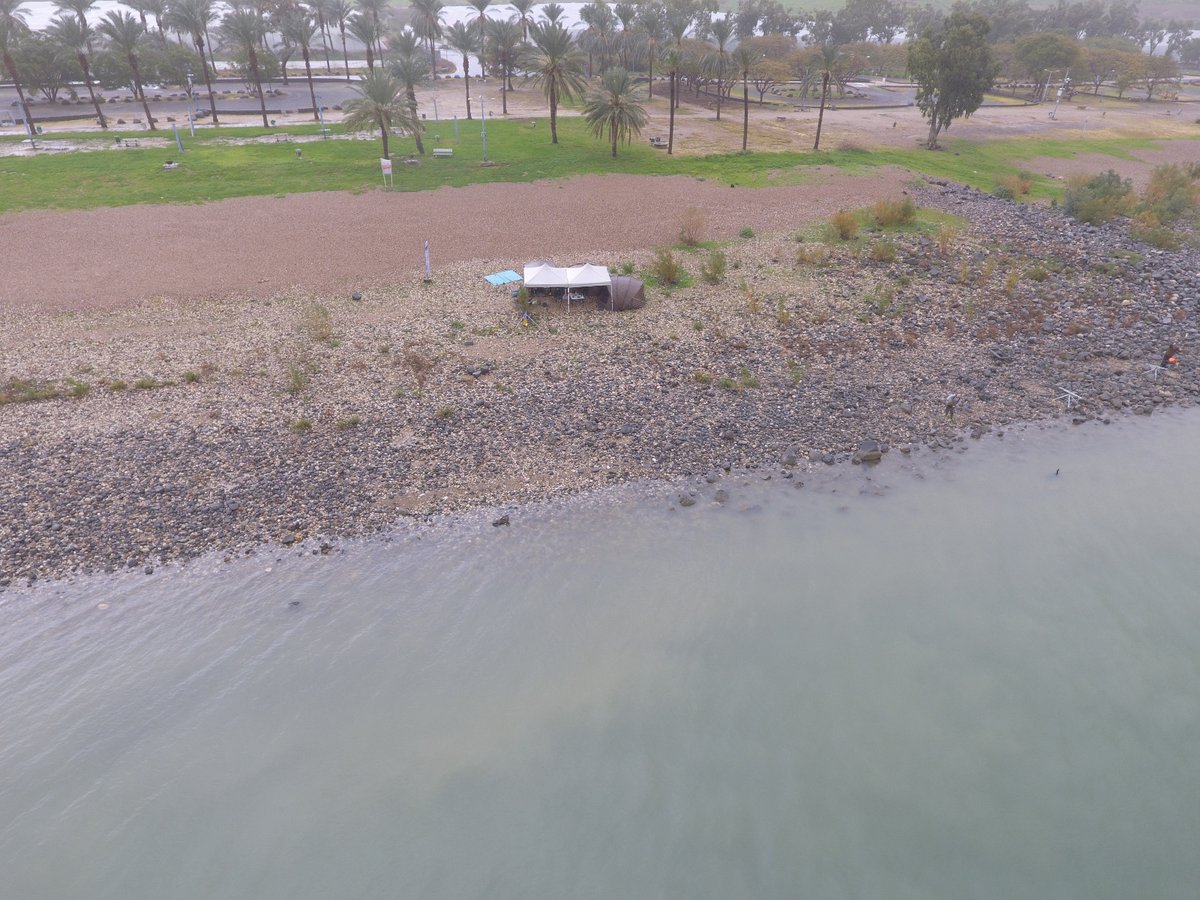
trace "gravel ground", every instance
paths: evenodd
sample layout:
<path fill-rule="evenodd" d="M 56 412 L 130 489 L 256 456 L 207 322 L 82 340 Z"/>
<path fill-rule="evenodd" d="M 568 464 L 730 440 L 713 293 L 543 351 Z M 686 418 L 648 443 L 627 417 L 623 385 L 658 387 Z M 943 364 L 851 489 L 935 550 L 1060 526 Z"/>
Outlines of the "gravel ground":
<path fill-rule="evenodd" d="M 919 202 L 975 223 L 957 233 L 869 235 L 861 248 L 793 240 L 795 227 L 814 216 L 813 208 L 778 212 L 774 231 L 725 245 L 729 269 L 720 283 L 650 291 L 646 308 L 618 315 L 583 304 L 538 308 L 535 328 L 518 328 L 509 292 L 488 286 L 478 275 L 514 263 L 511 255 L 440 264 L 432 286 L 414 274 L 368 292 L 357 304 L 342 292 L 253 290 L 206 303 L 157 302 L 57 314 L 9 310 L 0 337 L 0 389 L 27 395 L 0 408 L 0 587 L 70 574 L 154 566 L 214 549 L 238 552 L 270 542 L 320 552 L 343 537 L 487 505 L 516 512 L 515 504 L 642 478 L 686 477 L 679 502 L 728 498 L 730 472 L 802 483 L 806 469 L 924 445 L 948 449 L 1011 423 L 1069 415 L 1078 421 L 1193 402 L 1200 392 L 1196 326 L 1200 252 L 1156 252 L 1132 240 L 1121 226 L 1077 226 L 1059 212 L 1010 203 L 950 184 L 913 190 Z M 573 257 L 648 267 L 649 251 L 596 251 Z M 686 271 L 697 277 L 708 252 L 680 253 Z M 718 236 L 747 222 L 740 212 L 712 222 Z M 1180 362 L 1154 376 L 1150 369 L 1173 344 Z M 58 399 L 31 399 L 38 389 L 58 392 Z"/>
<path fill-rule="evenodd" d="M 200 299 L 244 295 L 265 296 L 294 288 L 334 295 L 393 283 L 421 270 L 423 240 L 429 239 L 435 268 L 470 259 L 498 260 L 504 269 L 531 259 L 635 250 L 676 242 L 682 214 L 691 205 L 705 210 L 711 238 L 728 240 L 747 225 L 758 231 L 774 231 L 818 221 L 840 208 L 898 192 L 912 174 L 890 169 L 859 177 L 817 168 L 812 183 L 761 190 L 737 188 L 687 177 L 589 176 L 551 182 L 477 185 L 426 192 L 313 193 L 274 198 L 240 198 L 202 205 L 138 206 L 67 212 L 39 211 L 0 216 L 0 245 L 7 251 L 0 291 L 0 315 L 17 310 L 63 311 L 116 309 L 155 298 Z"/>

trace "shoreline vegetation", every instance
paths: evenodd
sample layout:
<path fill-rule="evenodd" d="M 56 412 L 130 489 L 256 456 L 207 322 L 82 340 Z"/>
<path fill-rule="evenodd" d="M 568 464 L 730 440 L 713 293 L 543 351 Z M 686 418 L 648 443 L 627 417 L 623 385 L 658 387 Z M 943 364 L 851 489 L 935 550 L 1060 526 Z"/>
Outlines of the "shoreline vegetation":
<path fill-rule="evenodd" d="M 745 187 L 762 187 L 807 183 L 818 170 L 832 166 L 848 174 L 863 174 L 894 165 L 928 177 L 949 179 L 990 192 L 1002 180 L 1024 173 L 1032 161 L 1042 159 L 1069 160 L 1081 153 L 1111 158 L 1113 165 L 1137 159 L 1135 154 L 1200 134 L 1088 136 L 1084 143 L 1077 136 L 1004 138 L 979 141 L 947 139 L 944 152 L 897 146 L 862 147 L 852 140 L 823 151 L 778 150 L 685 154 L 669 157 L 642 141 L 631 143 L 613 160 L 605 143 L 594 140 L 582 118 L 571 117 L 560 120 L 558 146 L 531 139 L 527 120 L 488 122 L 489 165 L 482 165 L 482 137 L 475 129 L 463 129 L 451 158 L 412 155 L 407 140 L 396 139 L 394 191 L 411 192 L 484 183 L 521 183 L 595 174 L 679 175 Z M 72 145 L 73 151 L 29 157 L 0 155 L 0 177 L 6 186 L 0 197 L 0 215 L 35 210 L 77 210 L 143 204 L 212 202 L 237 197 L 272 196 L 319 191 L 368 191 L 380 189 L 377 142 L 334 126 L 331 140 L 322 140 L 315 126 L 293 126 L 283 129 L 232 127 L 199 131 L 181 157 L 170 137 L 147 138 L 145 132 L 112 133 L 140 140 L 137 148 L 112 150 L 112 136 L 84 133 L 49 136 Z M 1032 171 L 1023 200 L 1062 199 L 1062 179 Z M 451 144 L 449 123 L 444 123 L 438 141 L 427 135 L 431 148 Z M 0 138 L 0 143 L 17 143 L 19 138 Z M 176 163 L 172 170 L 162 168 L 165 161 Z"/>
<path fill-rule="evenodd" d="M 651 302 L 642 310 L 613 314 L 586 304 L 537 306 L 534 327 L 519 327 L 513 300 L 478 277 L 512 260 L 463 261 L 436 271 L 433 285 L 414 278 L 371 290 L 359 301 L 294 292 L 193 303 L 156 303 L 104 312 L 10 315 L 0 385 L 0 507 L 16 512 L 0 521 L 0 587 L 93 572 L 141 569 L 223 548 L 231 553 L 266 544 L 325 551 L 329 540 L 479 507 L 502 507 L 642 479 L 695 476 L 718 486 L 727 471 L 787 477 L 808 467 L 874 459 L 917 446 L 948 448 L 1018 422 L 1067 417 L 1077 423 L 1195 402 L 1200 390 L 1195 354 L 1200 255 L 1191 236 L 1161 250 L 1138 238 L 1130 199 L 1110 221 L 1082 224 L 1056 209 L 1016 202 L 933 176 L 877 203 L 794 229 L 712 241 L 701 213 L 690 217 L 679 245 L 594 259 L 645 277 Z M 1172 347 L 1178 362 L 1155 369 Z"/>

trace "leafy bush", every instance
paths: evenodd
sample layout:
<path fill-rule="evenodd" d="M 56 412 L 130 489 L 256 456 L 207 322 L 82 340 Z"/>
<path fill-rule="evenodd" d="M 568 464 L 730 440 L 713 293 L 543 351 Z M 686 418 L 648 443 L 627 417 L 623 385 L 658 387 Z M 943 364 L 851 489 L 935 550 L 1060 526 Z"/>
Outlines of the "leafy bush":
<path fill-rule="evenodd" d="M 1129 212 L 1133 204 L 1133 189 L 1129 179 L 1122 179 L 1112 169 L 1107 172 L 1087 178 L 1081 176 L 1070 178 L 1064 197 L 1064 208 L 1067 214 L 1078 221 L 1090 224 L 1100 224 Z"/>
<path fill-rule="evenodd" d="M 1190 171 L 1174 164 L 1167 164 L 1154 169 L 1141 199 L 1140 210 L 1144 213 L 1152 214 L 1159 225 L 1169 224 L 1194 215 L 1200 202 L 1200 183 Z"/>
<path fill-rule="evenodd" d="M 669 286 L 678 284 L 682 276 L 682 268 L 670 250 L 665 248 L 656 249 L 654 258 L 650 266 L 650 272 L 660 285 Z"/>
<path fill-rule="evenodd" d="M 1016 199 L 1016 194 L 1012 188 L 1006 185 L 998 183 L 992 194 L 999 199 L 1011 201 Z"/>
<path fill-rule="evenodd" d="M 900 200 L 892 200 L 882 199 L 876 202 L 872 209 L 872 215 L 877 225 L 884 227 L 912 224 L 916 218 L 917 208 L 910 198 L 906 197 Z"/>
<path fill-rule="evenodd" d="M 707 261 L 702 265 L 701 274 L 704 280 L 711 284 L 715 284 L 719 282 L 725 274 L 727 263 L 725 254 L 719 250 L 712 250 Z"/>
<path fill-rule="evenodd" d="M 752 228 L 748 226 L 744 226 L 739 232 L 739 236 L 744 239 L 749 239 L 754 237 L 754 232 Z"/>
<path fill-rule="evenodd" d="M 1155 216 L 1148 216 L 1139 216 L 1138 220 L 1130 229 L 1130 235 L 1136 239 L 1152 247 L 1163 250 L 1178 250 L 1182 243 L 1179 235 L 1170 227 L 1162 224 Z"/>
<path fill-rule="evenodd" d="M 1032 176 L 1024 172 L 1013 175 L 1006 175 L 997 177 L 995 195 L 1004 199 L 1014 199 L 1018 196 L 1028 195 L 1032 186 Z M 1009 196 L 1003 196 L 1002 192 L 1007 193 Z"/>
<path fill-rule="evenodd" d="M 682 244 L 691 247 L 699 245 L 703 239 L 705 224 L 705 218 L 703 212 L 695 207 L 690 207 L 684 212 L 679 238 Z"/>
<path fill-rule="evenodd" d="M 851 240 L 857 235 L 860 226 L 857 217 L 849 211 L 841 210 L 832 216 L 829 223 L 832 233 L 839 239 L 845 241 Z"/>

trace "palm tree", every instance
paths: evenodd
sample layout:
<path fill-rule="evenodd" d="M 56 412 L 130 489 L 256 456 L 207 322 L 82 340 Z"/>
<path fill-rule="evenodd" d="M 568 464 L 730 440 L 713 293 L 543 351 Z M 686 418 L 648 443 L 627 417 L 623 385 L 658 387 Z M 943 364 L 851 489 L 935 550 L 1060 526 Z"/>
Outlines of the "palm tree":
<path fill-rule="evenodd" d="M 409 106 L 410 116 L 414 121 L 418 120 L 417 104 L 415 92 L 416 85 L 423 82 L 428 76 L 428 66 L 422 55 L 416 53 L 402 54 L 392 62 L 390 69 L 392 75 L 403 85 Z M 418 154 L 424 155 L 425 151 L 419 128 L 414 133 Z"/>
<path fill-rule="evenodd" d="M 658 48 L 666 39 L 665 11 L 661 4 L 655 3 L 647 3 L 641 7 L 639 15 L 639 26 L 645 37 L 648 53 L 649 68 L 648 89 L 648 97 L 653 98 L 653 72 L 654 62 L 658 55 Z"/>
<path fill-rule="evenodd" d="M 349 0 L 330 0 L 328 10 L 332 22 L 336 24 L 340 33 L 345 67 L 346 79 L 349 83 L 351 78 L 346 36 L 348 23 L 352 17 L 353 8 Z"/>
<path fill-rule="evenodd" d="M 322 39 L 322 48 L 326 63 L 327 74 L 331 74 L 332 70 L 330 56 L 330 46 L 332 41 L 329 24 L 329 8 L 330 4 L 329 0 L 308 0 L 308 5 L 316 19 Z"/>
<path fill-rule="evenodd" d="M 54 0 L 55 9 L 64 17 L 74 16 L 81 29 L 88 33 L 89 42 L 87 46 L 87 51 L 90 56 L 92 50 L 90 40 L 96 35 L 90 30 L 86 15 L 95 9 L 96 4 L 95 0 Z"/>
<path fill-rule="evenodd" d="M 61 15 L 54 19 L 47 30 L 53 41 L 69 53 L 73 53 L 79 64 L 101 129 L 108 130 L 107 120 L 100 108 L 93 86 L 90 67 L 89 50 L 94 34 L 84 18 L 82 26 L 79 19 L 73 16 Z"/>
<path fill-rule="evenodd" d="M 617 39 L 620 50 L 620 58 L 622 67 L 629 69 L 629 52 L 634 24 L 637 17 L 638 6 L 626 0 L 614 4 L 613 11 L 615 16 L 621 25 L 621 31 Z"/>
<path fill-rule="evenodd" d="M 633 136 L 639 135 L 647 122 L 647 115 L 642 105 L 635 97 L 633 79 L 627 71 L 617 66 L 605 71 L 602 76 L 602 87 L 588 98 L 584 107 L 584 116 L 595 136 L 602 137 L 607 130 L 610 141 L 612 158 L 616 159 L 618 141 L 630 142 Z"/>
<path fill-rule="evenodd" d="M 300 8 L 296 7 L 287 10 L 279 23 L 280 32 L 285 40 L 300 50 L 304 63 L 312 104 L 314 121 L 320 121 L 311 69 L 310 48 L 316 37 L 318 29 L 315 19 Z"/>
<path fill-rule="evenodd" d="M 481 69 L 481 77 L 487 73 L 483 71 L 485 64 L 487 34 L 486 27 L 488 20 L 486 13 L 487 8 L 491 5 L 491 0 L 467 0 L 467 5 L 475 10 L 478 27 L 479 54 Z"/>
<path fill-rule="evenodd" d="M 521 25 L 522 41 L 528 41 L 529 27 L 534 21 L 531 12 L 536 0 L 510 0 L 509 5 L 513 6 L 517 13 L 517 22 Z"/>
<path fill-rule="evenodd" d="M 35 132 L 35 126 L 23 88 L 16 63 L 10 52 L 15 49 L 19 39 L 29 32 L 26 20 L 26 11 L 22 9 L 23 3 L 19 0 L 0 0 L 0 57 L 14 84 L 27 126 L 32 137 Z"/>
<path fill-rule="evenodd" d="M 743 41 L 732 53 L 732 59 L 735 69 L 741 76 L 743 83 L 743 132 L 742 151 L 746 153 L 748 146 L 748 120 L 749 102 L 748 77 L 751 69 L 760 57 L 747 42 Z"/>
<path fill-rule="evenodd" d="M 542 8 L 541 11 L 545 24 L 553 26 L 558 24 L 565 12 L 564 8 L 556 2 L 546 3 Z"/>
<path fill-rule="evenodd" d="M 205 59 L 205 50 L 208 24 L 213 18 L 212 0 L 174 0 L 168 11 L 168 20 L 172 27 L 189 35 L 200 56 L 213 125 L 219 124 L 209 67 Z"/>
<path fill-rule="evenodd" d="M 502 113 L 507 116 L 507 93 L 511 88 L 512 73 L 519 61 L 522 49 L 522 34 L 519 19 L 514 18 L 507 20 L 489 20 L 491 56 L 494 71 L 499 68 L 501 80 Z"/>
<path fill-rule="evenodd" d="M 727 13 L 724 17 L 713 20 L 709 28 L 709 33 L 717 48 L 717 52 L 714 67 L 717 74 L 718 86 L 716 113 L 716 120 L 720 122 L 721 114 L 721 104 L 723 93 L 723 79 L 727 66 L 727 53 L 726 48 L 733 35 L 734 23 L 731 16 Z"/>
<path fill-rule="evenodd" d="M 97 30 L 107 38 L 110 51 L 118 55 L 124 55 L 132 71 L 134 81 L 135 93 L 141 100 L 150 130 L 156 130 L 155 122 L 150 112 L 142 84 L 139 62 L 137 54 L 142 37 L 147 33 L 145 27 L 129 13 L 110 11 L 101 20 Z"/>
<path fill-rule="evenodd" d="M 246 9 L 232 9 L 223 19 L 220 28 L 222 39 L 228 47 L 240 49 L 246 53 L 250 69 L 250 73 L 260 100 L 260 109 L 264 128 L 269 128 L 265 103 L 265 97 L 262 87 L 257 51 L 264 37 L 264 26 L 260 17 L 253 11 Z"/>
<path fill-rule="evenodd" d="M 435 43 L 437 39 L 441 37 L 443 31 L 441 18 L 444 5 L 440 0 L 412 0 L 412 10 L 414 15 L 413 26 L 415 33 L 428 43 L 430 58 L 430 70 L 436 77 L 436 58 Z"/>
<path fill-rule="evenodd" d="M 382 38 L 384 30 L 381 20 L 381 13 L 388 8 L 388 0 L 353 0 L 365 16 L 369 18 L 374 28 L 374 49 L 382 65 L 383 52 L 382 45 Z M 370 59 L 370 53 L 367 58 Z"/>
<path fill-rule="evenodd" d="M 673 156 L 673 138 L 675 115 L 677 106 L 675 101 L 677 78 L 677 74 L 682 62 L 682 52 L 677 46 L 668 46 L 662 56 L 662 63 L 669 71 L 669 127 L 667 153 Z"/>
<path fill-rule="evenodd" d="M 446 40 L 452 49 L 461 54 L 462 58 L 464 79 L 466 94 L 466 108 L 468 121 L 472 118 L 470 95 L 470 83 L 469 60 L 471 54 L 479 52 L 478 35 L 461 22 L 456 22 L 446 31 Z"/>
<path fill-rule="evenodd" d="M 147 13 L 153 16 L 155 21 L 160 40 L 165 50 L 167 44 L 166 37 L 163 27 L 163 19 L 167 11 L 167 5 L 166 0 L 141 0 L 141 7 Z"/>
<path fill-rule="evenodd" d="M 528 79 L 540 84 L 549 103 L 552 144 L 557 144 L 557 110 L 560 99 L 570 99 L 583 93 L 585 86 L 583 71 L 585 59 L 581 51 L 574 45 L 570 34 L 562 25 L 550 24 L 532 30 L 534 45 L 523 66 L 529 72 Z"/>
<path fill-rule="evenodd" d="M 677 58 L 671 72 L 671 88 L 674 108 L 678 108 L 680 104 L 679 75 L 679 70 L 684 60 L 683 41 L 694 20 L 695 15 L 691 7 L 681 6 L 672 6 L 667 11 L 665 22 L 667 31 L 671 35 L 673 49 L 677 52 Z"/>
<path fill-rule="evenodd" d="M 378 129 L 382 132 L 383 158 L 390 159 L 389 142 L 389 132 L 404 135 L 417 133 L 421 128 L 420 122 L 411 114 L 408 98 L 404 94 L 404 86 L 400 81 L 382 69 L 378 72 L 371 70 L 354 88 L 361 96 L 346 103 L 344 123 L 349 130 Z"/>
<path fill-rule="evenodd" d="M 377 24 L 368 14 L 359 13 L 350 17 L 348 24 L 348 29 L 351 35 L 364 45 L 367 58 L 368 69 L 373 70 L 375 59 L 375 45 L 379 38 L 379 32 Z"/>

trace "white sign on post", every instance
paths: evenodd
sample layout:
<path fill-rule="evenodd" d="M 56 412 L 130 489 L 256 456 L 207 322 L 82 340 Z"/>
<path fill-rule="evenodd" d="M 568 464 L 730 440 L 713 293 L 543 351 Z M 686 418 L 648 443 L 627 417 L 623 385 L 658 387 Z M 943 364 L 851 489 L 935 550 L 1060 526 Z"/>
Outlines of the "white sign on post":
<path fill-rule="evenodd" d="M 392 161 L 387 158 L 380 158 L 380 162 L 384 185 L 388 186 L 392 177 Z"/>

